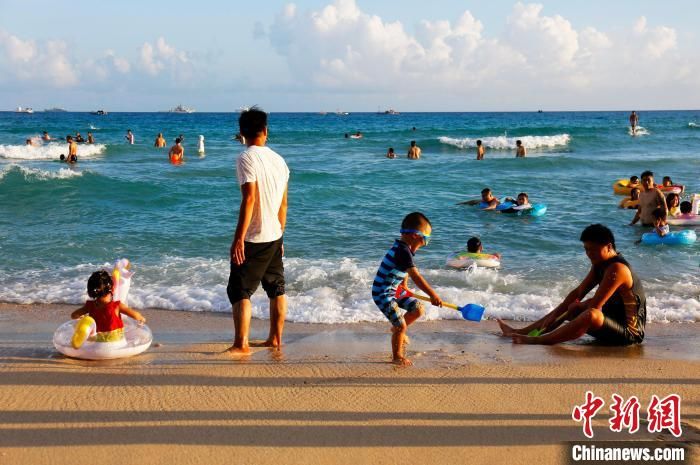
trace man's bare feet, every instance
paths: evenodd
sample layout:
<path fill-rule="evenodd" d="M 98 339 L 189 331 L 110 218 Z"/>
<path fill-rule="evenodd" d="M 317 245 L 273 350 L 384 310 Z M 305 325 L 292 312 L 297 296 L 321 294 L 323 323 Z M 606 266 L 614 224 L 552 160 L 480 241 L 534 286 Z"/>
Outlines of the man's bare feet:
<path fill-rule="evenodd" d="M 279 343 L 275 340 L 267 339 L 269 340 L 261 341 L 254 341 L 250 343 L 251 348 L 252 347 L 264 347 L 275 348 L 279 348 Z"/>
<path fill-rule="evenodd" d="M 246 356 L 250 355 L 250 351 L 249 347 L 240 347 L 232 346 L 230 347 L 224 351 L 224 353 L 228 353 L 229 355 L 240 356 Z"/>
<path fill-rule="evenodd" d="M 499 325 L 502 332 L 502 336 L 506 337 L 510 337 L 516 334 L 518 334 L 516 329 L 513 328 L 500 319 L 496 319 Z"/>
<path fill-rule="evenodd" d="M 395 357 L 392 361 L 393 364 L 400 366 L 412 366 L 413 364 L 408 358 L 404 357 Z"/>

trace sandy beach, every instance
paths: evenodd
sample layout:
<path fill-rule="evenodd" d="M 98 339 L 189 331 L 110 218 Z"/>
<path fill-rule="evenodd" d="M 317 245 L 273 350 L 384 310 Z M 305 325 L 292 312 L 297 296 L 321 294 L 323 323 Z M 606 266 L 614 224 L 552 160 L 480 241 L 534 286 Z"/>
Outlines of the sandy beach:
<path fill-rule="evenodd" d="M 617 349 L 582 343 L 554 347 L 516 346 L 497 336 L 497 327 L 489 320 L 478 325 L 457 321 L 423 322 L 416 324 L 409 352 L 416 366 L 405 369 L 389 364 L 387 326 L 381 324 L 327 325 L 289 324 L 282 353 L 259 348 L 246 360 L 235 360 L 221 352 L 231 340 L 232 323 L 228 314 L 144 310 L 154 334 L 154 346 L 142 355 L 129 359 L 99 362 L 72 360 L 57 353 L 51 343 L 52 333 L 73 307 L 63 306 L 25 306 L 2 304 L 0 340 L 0 464 L 12 464 L 99 463 L 199 464 L 246 463 L 564 463 L 567 441 L 583 441 L 582 427 L 571 419 L 572 406 L 583 403 L 587 389 L 609 402 L 612 393 L 639 397 L 642 404 L 642 429 L 634 435 L 609 432 L 607 405 L 594 420 L 595 440 L 672 440 L 672 435 L 646 433 L 645 408 L 651 395 L 682 395 L 683 442 L 693 449 L 696 464 L 700 439 L 700 341 L 695 324 L 650 324 L 644 346 Z M 253 338 L 266 335 L 267 321 L 253 320 Z"/>

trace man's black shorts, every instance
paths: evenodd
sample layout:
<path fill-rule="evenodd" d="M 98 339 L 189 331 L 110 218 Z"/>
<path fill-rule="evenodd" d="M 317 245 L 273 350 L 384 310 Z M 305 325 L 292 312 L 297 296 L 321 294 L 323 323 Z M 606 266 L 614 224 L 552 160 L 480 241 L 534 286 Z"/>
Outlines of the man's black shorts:
<path fill-rule="evenodd" d="M 239 266 L 232 262 L 227 291 L 230 302 L 234 304 L 243 299 L 250 299 L 261 283 L 269 298 L 274 298 L 285 294 L 284 268 L 282 258 L 282 252 L 283 238 L 272 242 L 258 243 L 245 242 L 245 262 Z"/>

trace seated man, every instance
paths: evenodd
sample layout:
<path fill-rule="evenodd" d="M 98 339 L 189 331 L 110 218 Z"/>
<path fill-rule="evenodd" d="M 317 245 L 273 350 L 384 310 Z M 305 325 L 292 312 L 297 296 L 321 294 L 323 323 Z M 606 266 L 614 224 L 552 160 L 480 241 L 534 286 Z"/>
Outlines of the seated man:
<path fill-rule="evenodd" d="M 593 224 L 584 229 L 580 238 L 592 266 L 585 278 L 556 308 L 539 320 L 521 329 L 512 328 L 500 319 L 498 321 L 504 337 L 512 337 L 514 343 L 533 344 L 555 344 L 576 339 L 588 334 L 605 343 L 616 345 L 628 345 L 643 342 L 646 319 L 646 300 L 641 281 L 636 276 L 629 264 L 615 249 L 614 236 L 608 228 L 600 224 Z M 583 300 L 590 291 L 597 286 L 597 290 L 591 298 Z M 536 329 L 541 335 L 528 336 Z"/>

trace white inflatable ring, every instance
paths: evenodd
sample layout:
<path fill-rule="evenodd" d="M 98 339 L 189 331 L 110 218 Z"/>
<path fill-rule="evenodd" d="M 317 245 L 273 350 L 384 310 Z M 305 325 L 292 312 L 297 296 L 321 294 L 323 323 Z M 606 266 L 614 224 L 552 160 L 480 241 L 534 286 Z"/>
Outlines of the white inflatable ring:
<path fill-rule="evenodd" d="M 72 340 L 77 325 L 80 320 L 71 320 L 60 325 L 53 335 L 53 345 L 60 353 L 73 358 L 92 360 L 103 360 L 130 357 L 142 353 L 150 347 L 153 337 L 150 329 L 146 324 L 142 324 L 123 314 L 121 316 L 124 323 L 124 337 L 121 341 L 109 342 L 98 342 L 87 340 L 77 349 L 73 347 Z"/>

